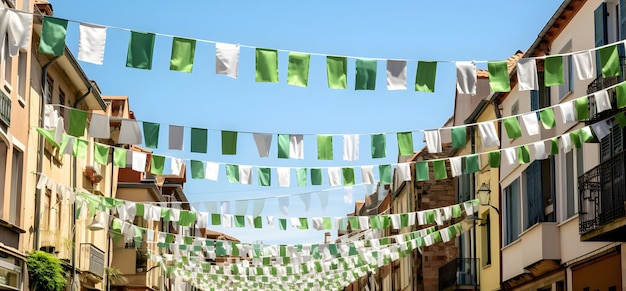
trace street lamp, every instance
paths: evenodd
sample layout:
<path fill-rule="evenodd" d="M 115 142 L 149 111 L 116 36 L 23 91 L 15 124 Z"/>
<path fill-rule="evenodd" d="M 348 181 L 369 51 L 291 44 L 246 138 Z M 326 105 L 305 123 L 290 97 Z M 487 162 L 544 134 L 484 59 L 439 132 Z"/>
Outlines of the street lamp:
<path fill-rule="evenodd" d="M 477 195 L 481 206 L 488 206 L 495 210 L 498 214 L 500 214 L 499 209 L 490 204 L 490 195 L 491 191 L 488 183 L 482 183 L 481 187 L 477 190 Z"/>

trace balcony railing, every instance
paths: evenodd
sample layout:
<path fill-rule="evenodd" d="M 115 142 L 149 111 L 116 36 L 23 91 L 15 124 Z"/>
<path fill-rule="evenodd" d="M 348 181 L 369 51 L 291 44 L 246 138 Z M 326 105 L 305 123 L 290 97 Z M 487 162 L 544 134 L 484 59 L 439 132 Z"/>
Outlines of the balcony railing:
<path fill-rule="evenodd" d="M 476 281 L 476 267 L 478 264 L 478 259 L 468 258 L 456 258 L 439 268 L 439 290 L 454 289 L 455 286 L 473 286 Z"/>
<path fill-rule="evenodd" d="M 105 277 L 104 276 L 104 266 L 105 256 L 104 252 L 92 244 L 88 243 L 81 243 L 80 248 L 80 254 L 79 269 L 83 271 L 87 271 L 101 278 Z"/>
<path fill-rule="evenodd" d="M 579 233 L 583 234 L 609 223 L 617 219 L 625 216 L 626 188 L 625 165 L 625 153 L 622 152 L 613 156 L 578 178 L 579 198 L 580 211 L 579 216 Z"/>
<path fill-rule="evenodd" d="M 589 84 L 587 90 L 587 94 L 591 94 L 602 90 L 617 84 L 623 80 L 626 73 L 626 57 L 620 57 L 620 76 L 612 77 L 607 77 L 605 78 L 600 75 Z M 617 113 L 617 107 L 615 95 L 615 90 L 611 89 L 609 92 L 613 110 L 607 110 L 601 113 L 597 113 L 596 106 L 594 98 L 589 98 L 589 113 L 590 119 L 586 122 L 589 124 L 611 117 Z"/>
<path fill-rule="evenodd" d="M 0 121 L 6 126 L 10 126 L 11 114 L 11 101 L 10 97 L 5 94 L 4 92 L 0 91 Z"/>

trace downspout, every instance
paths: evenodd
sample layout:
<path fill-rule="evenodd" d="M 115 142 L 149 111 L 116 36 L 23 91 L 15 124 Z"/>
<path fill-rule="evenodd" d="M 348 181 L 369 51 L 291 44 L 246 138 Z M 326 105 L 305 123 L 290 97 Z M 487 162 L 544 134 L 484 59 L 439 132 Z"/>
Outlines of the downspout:
<path fill-rule="evenodd" d="M 473 289 L 474 291 L 478 290 L 478 275 L 477 252 L 477 245 L 476 224 L 476 220 L 473 220 L 472 239 L 470 240 L 471 244 L 473 260 L 473 272 L 474 280 Z M 471 152 L 473 155 L 476 151 L 475 138 L 475 131 L 473 125 L 470 129 L 470 136 Z M 475 175 L 473 172 L 470 176 L 470 190 L 472 194 L 472 199 L 476 199 L 475 186 L 476 180 Z"/>
<path fill-rule="evenodd" d="M 498 250 L 499 258 L 499 272 L 500 290 L 505 290 L 503 282 L 503 276 L 502 249 L 503 245 L 502 244 L 502 218 L 499 213 L 498 222 L 498 232 L 499 252 Z M 497 119 L 503 118 L 498 106 L 496 98 L 492 98 L 491 103 L 495 114 Z M 500 209 L 500 213 L 502 213 L 502 188 L 498 180 L 498 209 Z M 502 126 L 498 126 L 498 136 L 502 136 Z M 500 168 L 498 168 L 498 177 L 500 177 Z"/>
<path fill-rule="evenodd" d="M 44 108 L 47 103 L 45 92 L 47 81 L 47 71 L 50 66 L 60 58 L 60 56 L 56 56 L 49 60 L 42 68 L 41 98 L 39 114 L 39 127 L 44 128 Z M 41 217 L 42 189 L 36 189 L 35 194 L 36 195 L 35 200 L 36 198 L 33 229 L 34 227 L 34 241 L 33 243 L 35 251 L 40 249 L 40 225 Z M 45 145 L 42 135 L 39 138 L 39 162 L 37 165 L 37 174 L 42 174 L 43 169 Z"/>

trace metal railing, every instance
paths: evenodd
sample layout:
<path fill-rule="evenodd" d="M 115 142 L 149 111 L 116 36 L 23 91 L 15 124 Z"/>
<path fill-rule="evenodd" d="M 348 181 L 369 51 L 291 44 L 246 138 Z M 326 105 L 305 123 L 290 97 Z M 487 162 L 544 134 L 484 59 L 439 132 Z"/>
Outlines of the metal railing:
<path fill-rule="evenodd" d="M 456 258 L 439 268 L 439 290 L 444 290 L 452 288 L 462 285 L 465 286 L 473 286 L 476 282 L 477 276 L 475 267 L 478 265 L 478 259 L 472 258 Z"/>
<path fill-rule="evenodd" d="M 625 153 L 622 152 L 614 155 L 610 158 L 584 174 L 578 178 L 579 200 L 579 233 L 582 234 L 586 233 L 611 222 L 626 215 L 625 207 L 626 199 Z"/>
<path fill-rule="evenodd" d="M 10 126 L 11 114 L 11 101 L 10 97 L 0 90 L 0 121 L 5 124 L 3 125 Z"/>
<path fill-rule="evenodd" d="M 626 73 L 626 57 L 620 57 L 620 70 L 621 68 L 620 76 L 610 77 L 603 77 L 600 75 L 589 84 L 587 90 L 587 94 L 591 94 L 602 90 L 617 84 L 623 80 Z M 594 98 L 589 98 L 589 120 L 586 121 L 587 124 L 591 124 L 596 122 L 610 117 L 614 115 L 618 112 L 617 107 L 615 89 L 608 90 L 609 94 L 612 105 L 613 110 L 607 110 L 601 113 L 597 113 L 596 104 Z"/>
<path fill-rule="evenodd" d="M 90 243 L 81 243 L 80 248 L 79 269 L 82 271 L 87 271 L 103 279 L 104 275 L 105 256 L 104 252 L 92 244 Z"/>

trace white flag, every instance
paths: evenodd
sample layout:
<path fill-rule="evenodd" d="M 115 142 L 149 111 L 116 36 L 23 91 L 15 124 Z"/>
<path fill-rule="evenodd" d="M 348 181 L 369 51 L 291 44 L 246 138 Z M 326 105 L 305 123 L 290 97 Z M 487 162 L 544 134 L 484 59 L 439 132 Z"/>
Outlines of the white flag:
<path fill-rule="evenodd" d="M 285 167 L 278 167 L 277 170 L 278 181 L 279 187 L 290 187 L 290 172 L 291 168 Z"/>
<path fill-rule="evenodd" d="M 352 186 L 348 186 L 344 188 L 344 203 L 348 204 L 352 204 L 353 200 L 353 188 Z"/>
<path fill-rule="evenodd" d="M 290 155 L 289 153 L 290 158 L 295 159 L 304 159 L 303 139 L 303 135 L 301 134 L 291 134 L 289 135 L 290 143 Z"/>
<path fill-rule="evenodd" d="M 451 168 L 452 175 L 453 177 L 457 177 L 461 175 L 462 173 L 462 158 L 460 157 L 450 157 L 449 160 Z"/>
<path fill-rule="evenodd" d="M 343 135 L 343 159 L 347 161 L 355 161 L 359 159 L 359 140 L 360 136 L 356 134 L 351 134 L 353 135 Z"/>
<path fill-rule="evenodd" d="M 289 200 L 289 196 L 281 196 L 283 197 L 278 197 L 279 207 L 280 211 L 284 214 L 282 215 L 289 216 L 289 204 L 290 206 Z"/>
<path fill-rule="evenodd" d="M 410 163 L 399 163 L 397 168 L 398 172 L 398 177 L 400 182 L 406 181 L 410 181 L 411 179 Z"/>
<path fill-rule="evenodd" d="M 600 113 L 604 111 L 612 109 L 611 103 L 608 95 L 607 90 L 603 90 L 596 92 L 593 94 L 595 101 L 596 105 L 597 113 Z"/>
<path fill-rule="evenodd" d="M 131 153 L 132 157 L 132 170 L 136 171 L 137 172 L 145 172 L 146 166 L 146 161 L 147 155 L 145 152 L 133 151 L 128 151 L 128 153 Z"/>
<path fill-rule="evenodd" d="M 216 42 L 216 74 L 221 74 L 226 75 L 233 78 L 237 78 L 238 74 L 238 66 L 240 51 L 240 44 L 232 44 L 222 43 Z"/>
<path fill-rule="evenodd" d="M 518 91 L 537 90 L 539 89 L 538 81 L 538 77 L 536 63 L 535 59 L 531 58 L 523 58 L 517 61 L 517 65 L 518 87 Z"/>
<path fill-rule="evenodd" d="M 560 109 L 563 121 L 564 124 L 574 122 L 576 121 L 576 116 L 573 102 L 566 102 L 558 105 L 559 109 Z"/>
<path fill-rule="evenodd" d="M 595 78 L 594 62 L 592 60 L 592 56 L 591 51 L 585 51 L 577 53 L 572 55 L 575 71 L 576 69 L 577 76 L 579 80 L 586 80 L 590 79 Z"/>
<path fill-rule="evenodd" d="M 106 27 L 83 23 L 80 23 L 79 28 L 79 37 L 78 60 L 100 65 L 103 63 L 106 39 Z"/>
<path fill-rule="evenodd" d="M 333 187 L 337 186 L 341 186 L 341 172 L 340 174 L 341 169 L 338 167 L 330 167 L 328 168 L 329 182 L 330 186 L 334 186 Z"/>
<path fill-rule="evenodd" d="M 184 162 L 182 159 L 178 158 L 172 158 L 171 160 L 170 171 L 171 169 L 171 174 L 176 175 L 182 175 L 182 173 Z"/>
<path fill-rule="evenodd" d="M 487 148 L 493 146 L 498 146 L 500 145 L 500 141 L 499 141 L 497 132 L 493 123 L 494 122 L 488 121 L 490 122 L 486 122 L 478 123 L 478 125 L 482 141 L 482 144 L 483 148 Z"/>
<path fill-rule="evenodd" d="M 124 119 L 121 121 L 121 125 L 118 143 L 123 144 L 130 144 L 137 145 L 142 143 L 142 136 L 137 120 L 133 119 Z"/>
<path fill-rule="evenodd" d="M 406 60 L 387 60 L 387 90 L 407 90 L 407 64 Z"/>
<path fill-rule="evenodd" d="M 182 150 L 184 150 L 183 149 L 184 127 L 180 126 L 173 125 L 169 125 L 169 146 L 168 144 L 169 149 Z"/>
<path fill-rule="evenodd" d="M 109 115 L 92 114 L 89 129 L 89 135 L 94 138 L 101 138 L 106 139 L 110 138 L 110 129 L 111 131 L 109 120 Z"/>
<path fill-rule="evenodd" d="M 241 184 L 250 185 L 251 185 L 252 181 L 251 166 L 245 165 L 240 165 L 238 166 L 239 172 L 239 179 Z"/>
<path fill-rule="evenodd" d="M 561 140 L 562 148 L 561 146 L 562 151 L 566 153 L 570 151 L 572 148 L 572 143 L 571 138 L 569 134 L 565 134 L 561 136 Z"/>
<path fill-rule="evenodd" d="M 522 115 L 522 120 L 524 124 L 526 131 L 529 136 L 533 136 L 539 134 L 539 126 L 536 112 L 532 112 L 527 114 Z"/>
<path fill-rule="evenodd" d="M 516 163 L 517 157 L 517 153 L 516 148 L 507 148 L 503 150 L 504 156 L 506 160 L 508 165 L 513 165 Z"/>
<path fill-rule="evenodd" d="M 253 133 L 253 137 L 257 146 L 257 149 L 260 157 L 268 157 L 272 139 L 272 134 L 260 133 Z"/>
<path fill-rule="evenodd" d="M 33 21 L 33 15 L 28 13 L 20 13 L 13 11 L 9 11 L 8 30 L 8 36 L 9 56 L 13 57 L 17 55 L 20 49 L 28 49 L 30 44 L 31 29 Z"/>
<path fill-rule="evenodd" d="M 424 138 L 427 145 L 428 152 L 431 153 L 438 153 L 442 151 L 441 136 L 439 130 L 430 130 L 428 131 L 424 131 Z"/>
<path fill-rule="evenodd" d="M 305 212 L 308 212 L 310 208 L 311 202 L 311 193 L 306 193 L 298 195 L 300 198 L 302 202 L 305 209 Z"/>
<path fill-rule="evenodd" d="M 213 181 L 217 181 L 218 180 L 219 172 L 219 164 L 214 162 L 206 162 L 205 169 L 205 179 Z"/>
<path fill-rule="evenodd" d="M 373 166 L 362 166 L 361 169 L 362 179 L 364 184 L 373 184 L 375 183 L 373 170 Z"/>
<path fill-rule="evenodd" d="M 461 94 L 468 94 L 474 96 L 476 93 L 476 88 L 477 78 L 476 67 L 474 62 L 456 62 L 457 82 L 457 91 Z"/>
<path fill-rule="evenodd" d="M 607 135 L 611 133 L 611 128 L 605 119 L 601 121 L 593 124 L 591 126 L 596 137 L 600 140 L 607 136 Z"/>
<path fill-rule="evenodd" d="M 547 159 L 549 155 L 549 154 L 546 150 L 545 142 L 543 141 L 538 141 L 533 144 L 535 151 L 535 158 L 536 160 L 540 160 Z"/>

